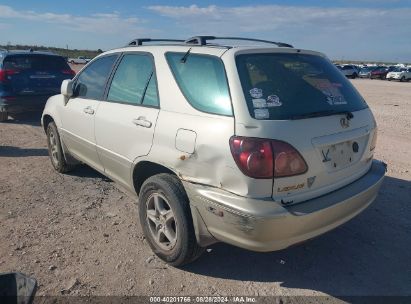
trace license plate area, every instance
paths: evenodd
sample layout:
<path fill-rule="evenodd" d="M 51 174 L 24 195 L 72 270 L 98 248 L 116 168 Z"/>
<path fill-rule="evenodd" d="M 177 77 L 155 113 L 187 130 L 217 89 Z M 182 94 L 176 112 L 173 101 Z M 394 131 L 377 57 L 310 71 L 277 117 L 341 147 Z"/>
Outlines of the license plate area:
<path fill-rule="evenodd" d="M 360 157 L 362 148 L 361 150 L 360 144 L 354 140 L 350 140 L 335 144 L 320 147 L 320 152 L 323 164 L 326 166 L 328 172 L 332 172 L 340 170 L 352 165 L 358 161 Z"/>

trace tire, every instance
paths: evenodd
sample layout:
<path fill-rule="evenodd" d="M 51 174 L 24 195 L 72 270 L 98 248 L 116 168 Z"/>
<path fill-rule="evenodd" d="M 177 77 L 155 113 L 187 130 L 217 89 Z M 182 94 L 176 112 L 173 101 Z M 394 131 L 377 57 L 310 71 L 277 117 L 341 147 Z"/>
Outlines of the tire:
<path fill-rule="evenodd" d="M 352 76 L 352 79 L 356 79 L 358 76 L 355 72 Z"/>
<path fill-rule="evenodd" d="M 67 164 L 64 155 L 62 148 L 60 139 L 57 128 L 53 121 L 48 124 L 46 129 L 48 149 L 51 162 L 55 170 L 60 173 L 65 173 L 71 171 L 75 166 Z"/>
<path fill-rule="evenodd" d="M 147 179 L 142 186 L 139 196 L 139 213 L 140 223 L 146 239 L 154 253 L 161 259 L 170 265 L 178 267 L 189 263 L 197 259 L 205 250 L 197 244 L 189 202 L 187 195 L 183 186 L 180 181 L 176 176 L 169 174 L 158 174 Z"/>
<path fill-rule="evenodd" d="M 4 122 L 7 121 L 8 117 L 8 112 L 4 111 L 1 111 L 0 114 L 0 122 Z"/>
<path fill-rule="evenodd" d="M 404 82 L 405 81 L 405 77 L 403 75 L 400 80 L 400 82 Z"/>

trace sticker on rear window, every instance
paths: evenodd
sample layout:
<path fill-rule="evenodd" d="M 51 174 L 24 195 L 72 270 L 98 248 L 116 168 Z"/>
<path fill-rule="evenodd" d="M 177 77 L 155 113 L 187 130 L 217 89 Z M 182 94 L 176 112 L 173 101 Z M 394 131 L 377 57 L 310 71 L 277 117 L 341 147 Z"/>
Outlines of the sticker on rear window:
<path fill-rule="evenodd" d="M 256 88 L 254 88 L 249 91 L 251 97 L 254 98 L 261 98 L 263 95 L 262 89 Z"/>
<path fill-rule="evenodd" d="M 259 99 L 252 99 L 254 109 L 255 108 L 266 108 L 267 106 L 267 102 L 266 100 L 262 98 L 257 98 Z"/>
<path fill-rule="evenodd" d="M 254 109 L 254 115 L 256 119 L 268 119 L 269 117 L 269 113 L 268 109 Z"/>
<path fill-rule="evenodd" d="M 341 88 L 343 84 L 337 83 L 331 83 L 329 80 L 325 79 L 311 79 L 307 78 L 305 80 L 319 90 L 324 94 L 326 98 L 326 102 L 330 105 L 342 105 L 347 104 L 347 102 L 341 92 L 339 88 Z"/>
<path fill-rule="evenodd" d="M 277 107 L 282 106 L 282 101 L 281 103 L 280 98 L 276 95 L 269 95 L 267 98 L 267 107 Z"/>
<path fill-rule="evenodd" d="M 331 94 L 326 97 L 327 99 L 327 103 L 329 103 L 331 105 L 343 105 L 347 104 L 347 101 L 342 97 L 344 96 L 334 96 Z M 324 93 L 325 95 L 327 94 L 325 93 Z"/>

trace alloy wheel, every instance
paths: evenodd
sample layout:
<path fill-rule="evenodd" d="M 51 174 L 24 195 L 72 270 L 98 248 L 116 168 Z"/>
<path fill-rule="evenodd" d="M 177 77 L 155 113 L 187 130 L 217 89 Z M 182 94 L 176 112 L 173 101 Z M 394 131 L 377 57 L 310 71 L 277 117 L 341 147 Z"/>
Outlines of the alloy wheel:
<path fill-rule="evenodd" d="M 177 225 L 175 217 L 170 205 L 166 198 L 162 194 L 158 193 L 154 193 L 147 199 L 146 206 L 146 218 L 149 228 L 151 234 L 153 239 L 158 246 L 162 249 L 168 251 L 172 250 L 176 244 L 177 240 Z"/>

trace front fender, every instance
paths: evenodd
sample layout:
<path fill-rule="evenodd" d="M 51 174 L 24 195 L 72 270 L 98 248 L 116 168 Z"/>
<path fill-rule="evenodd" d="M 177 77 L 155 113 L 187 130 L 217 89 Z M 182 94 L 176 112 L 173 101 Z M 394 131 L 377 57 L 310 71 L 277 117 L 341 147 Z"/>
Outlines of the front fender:
<path fill-rule="evenodd" d="M 41 123 L 43 127 L 44 131 L 45 129 L 45 123 L 47 119 L 45 118 L 48 116 L 52 118 L 59 130 L 62 126 L 61 113 L 64 110 L 65 104 L 64 96 L 60 94 L 61 95 L 56 95 L 51 97 L 48 99 L 43 111 L 41 119 Z"/>

